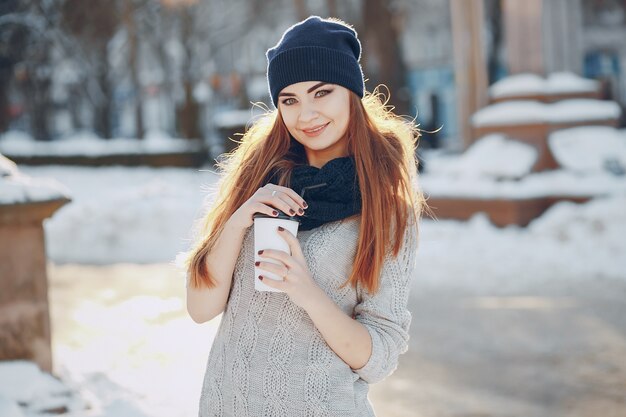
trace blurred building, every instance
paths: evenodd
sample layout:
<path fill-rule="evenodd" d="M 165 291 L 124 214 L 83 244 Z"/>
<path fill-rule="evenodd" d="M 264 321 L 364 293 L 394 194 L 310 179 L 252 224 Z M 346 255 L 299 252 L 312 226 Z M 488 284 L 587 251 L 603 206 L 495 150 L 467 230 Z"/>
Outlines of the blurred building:
<path fill-rule="evenodd" d="M 109 135 L 130 136 L 153 129 L 181 134 L 181 114 L 192 114 L 202 137 L 215 135 L 214 115 L 250 108 L 250 102 L 270 103 L 265 78 L 265 50 L 275 43 L 286 28 L 306 15 L 337 16 L 364 30 L 373 24 L 363 21 L 363 0 L 307 2 L 292 0 L 175 1 L 171 0 L 132 10 L 123 9 L 118 20 L 111 20 L 110 39 L 89 39 L 102 47 L 95 49 L 80 36 L 85 25 L 79 22 L 71 33 L 62 14 L 46 21 L 49 36 L 40 40 L 40 51 L 51 51 L 46 55 L 23 55 L 24 61 L 12 66 L 12 82 L 8 84 L 10 127 L 27 130 L 34 113 L 28 109 L 28 81 L 35 75 L 48 77 L 39 83 L 41 89 L 50 86 L 50 94 L 31 95 L 51 102 L 42 124 L 49 123 L 52 137 L 62 136 L 78 129 L 92 129 L 100 111 L 109 112 L 99 121 L 110 126 Z M 459 102 L 466 100 L 468 85 L 474 87 L 469 96 L 486 95 L 486 87 L 509 74 L 531 72 L 543 75 L 558 71 L 568 71 L 605 82 L 606 97 L 626 104 L 626 4 L 620 0 L 399 0 L 386 3 L 399 34 L 400 51 L 406 67 L 404 83 L 410 100 L 410 116 L 416 116 L 423 130 L 441 129 L 437 135 L 429 135 L 425 146 L 453 146 L 459 144 L 464 116 L 460 114 Z M 38 13 L 37 9 L 14 9 L 13 19 Z M 376 58 L 367 61 L 366 76 L 377 72 Z M 470 82 L 462 83 L 459 62 L 465 66 Z M 11 26 L 4 25 L 1 30 L 10 31 Z"/>
<path fill-rule="evenodd" d="M 623 109 L 626 103 L 626 23 L 626 5 L 623 1 L 611 0 L 529 0 L 522 2 L 515 0 L 450 0 L 451 10 L 457 21 L 453 23 L 453 29 L 456 58 L 456 87 L 457 111 L 462 115 L 456 119 L 462 124 L 468 116 L 486 104 L 486 92 L 484 88 L 472 89 L 473 85 L 486 78 L 490 84 L 508 75 L 530 73 L 542 76 L 557 72 L 569 72 L 602 81 L 604 86 L 603 98 L 617 101 Z M 472 8 L 484 7 L 484 15 L 472 19 L 466 18 L 472 11 L 468 5 L 473 3 Z M 467 41 L 468 37 L 473 42 L 482 38 L 484 44 L 477 46 Z M 463 127 L 457 132 L 460 137 L 465 137 L 467 128 Z"/>

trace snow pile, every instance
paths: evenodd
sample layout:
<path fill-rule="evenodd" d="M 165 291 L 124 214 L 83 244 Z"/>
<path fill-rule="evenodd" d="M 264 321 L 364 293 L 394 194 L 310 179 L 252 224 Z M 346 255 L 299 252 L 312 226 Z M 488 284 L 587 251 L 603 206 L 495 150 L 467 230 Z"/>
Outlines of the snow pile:
<path fill-rule="evenodd" d="M 53 413 L 58 414 L 83 410 L 87 408 L 85 402 L 74 392 L 60 381 L 49 374 L 42 372 L 33 362 L 20 360 L 14 361 L 0 362 L 0 416 L 10 416 L 19 417 L 44 413 Z"/>
<path fill-rule="evenodd" d="M 616 102 L 591 99 L 571 99 L 560 101 L 556 103 L 544 103 L 532 100 L 523 100 L 498 103 L 487 106 L 475 113 L 471 119 L 473 125 L 477 127 L 487 126 L 512 125 L 539 123 L 546 123 L 553 124 L 571 122 L 602 121 L 618 119 L 622 111 Z"/>
<path fill-rule="evenodd" d="M 472 177 L 489 177 L 497 179 L 518 179 L 528 174 L 531 170 L 537 158 L 537 152 L 534 147 L 517 141 L 507 139 L 503 134 L 492 134 L 484 137 L 477 141 L 466 151 L 461 155 L 439 159 L 437 163 L 427 165 L 427 172 L 431 174 L 465 178 Z"/>
<path fill-rule="evenodd" d="M 626 264 L 622 255 L 626 252 L 626 241 L 623 237 L 626 233 L 626 195 L 594 199 L 584 204 L 560 202 L 552 206 L 541 216 L 534 220 L 526 227 L 511 225 L 501 228 L 493 227 L 485 213 L 477 213 L 466 221 L 451 220 L 423 221 L 420 236 L 420 248 L 417 254 L 417 261 L 421 266 L 419 277 L 415 279 L 415 288 L 422 292 L 425 287 L 440 288 L 460 288 L 477 295 L 519 294 L 527 292 L 529 288 L 555 288 L 561 293 L 564 287 L 591 282 L 601 286 L 604 280 L 618 280 L 626 283 Z"/>
<path fill-rule="evenodd" d="M 529 100 L 518 100 L 520 101 L 498 103 L 487 106 L 472 115 L 471 119 L 473 126 L 499 125 L 514 124 L 524 124 L 539 123 L 545 121 L 545 104 L 537 101 Z"/>
<path fill-rule="evenodd" d="M 481 199 L 504 199 L 508 200 L 540 198 L 553 196 L 566 197 L 598 197 L 626 193 L 626 182 L 623 177 L 616 176 L 604 173 L 582 175 L 562 170 L 555 170 L 530 174 L 519 181 L 494 181 L 494 179 L 473 177 L 460 179 L 431 175 L 424 175 L 419 179 L 423 189 L 429 196 L 435 197 Z"/>
<path fill-rule="evenodd" d="M 494 98 L 535 95 L 548 95 L 582 93 L 595 92 L 599 90 L 599 82 L 581 77 L 573 73 L 567 72 L 551 73 L 546 80 L 536 74 L 528 73 L 513 75 L 500 80 L 492 85 L 489 89 L 490 96 Z"/>
<path fill-rule="evenodd" d="M 545 105 L 548 111 L 546 121 L 550 123 L 583 122 L 583 121 L 604 120 L 619 119 L 621 115 L 621 109 L 617 102 L 611 101 L 588 99 L 572 99 L 568 100 L 564 100 L 554 103 Z"/>
<path fill-rule="evenodd" d="M 578 76 L 577 74 L 569 72 L 557 72 L 549 75 L 546 81 L 545 91 L 551 94 L 577 93 L 592 92 L 597 92 L 600 87 L 600 83 L 597 81 Z"/>
<path fill-rule="evenodd" d="M 510 96 L 531 95 L 545 92 L 545 81 L 541 76 L 531 73 L 523 73 L 506 77 L 496 82 L 489 87 L 489 93 L 491 97 L 497 97 L 495 98 Z"/>
<path fill-rule="evenodd" d="M 147 131 L 144 139 L 122 138 L 117 138 L 106 140 L 101 139 L 92 132 L 86 131 L 77 132 L 60 139 L 48 142 L 36 141 L 24 132 L 10 131 L 0 136 L 0 153 L 15 156 L 43 156 L 47 155 L 64 156 L 96 156 L 130 154 L 155 154 L 200 151 L 203 147 L 202 140 L 194 140 L 171 138 L 164 132 L 155 130 Z"/>
<path fill-rule="evenodd" d="M 449 156 L 425 152 L 426 170 L 420 179 L 421 186 L 429 196 L 451 198 L 494 199 L 526 199 L 550 196 L 573 197 L 593 197 L 626 194 L 626 134 L 613 128 L 597 126 L 568 129 L 555 132 L 549 138 L 550 148 L 563 169 L 538 172 L 530 172 L 536 158 L 533 147 L 505 138 L 501 135 L 489 135 L 479 140 L 463 154 L 456 156 Z"/>
<path fill-rule="evenodd" d="M 49 374 L 41 371 L 34 362 L 23 360 L 14 361 L 0 361 L 0 417 L 37 417 L 53 415 L 59 415 L 77 417 L 87 416 L 98 417 L 150 417 L 156 414 L 146 412 L 139 399 L 122 387 L 110 381 L 104 374 L 94 374 L 78 383 L 74 381 L 63 382 Z"/>
<path fill-rule="evenodd" d="M 19 407 L 15 402 L 5 398 L 0 394 L 0 416 L 7 417 L 24 417 L 23 413 Z"/>
<path fill-rule="evenodd" d="M 601 126 L 586 126 L 556 131 L 549 136 L 548 143 L 552 153 L 560 166 L 570 171 L 581 173 L 598 173 L 614 169 L 617 173 L 626 171 L 626 132 L 611 127 Z"/>
<path fill-rule="evenodd" d="M 69 190 L 56 180 L 49 178 L 41 178 L 35 179 L 22 174 L 17 168 L 17 164 L 0 154 L 0 205 L 4 205 L 31 202 L 46 201 L 64 198 L 70 199 Z"/>

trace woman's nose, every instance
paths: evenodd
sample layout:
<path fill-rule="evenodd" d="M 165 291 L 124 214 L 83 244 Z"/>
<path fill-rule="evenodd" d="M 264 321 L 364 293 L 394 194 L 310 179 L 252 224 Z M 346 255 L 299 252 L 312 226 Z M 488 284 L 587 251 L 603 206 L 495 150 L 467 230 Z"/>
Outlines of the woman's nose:
<path fill-rule="evenodd" d="M 314 106 L 310 105 L 302 105 L 301 107 L 301 111 L 299 117 L 300 121 L 305 123 L 309 121 L 313 120 L 317 118 L 319 114 L 317 110 Z"/>

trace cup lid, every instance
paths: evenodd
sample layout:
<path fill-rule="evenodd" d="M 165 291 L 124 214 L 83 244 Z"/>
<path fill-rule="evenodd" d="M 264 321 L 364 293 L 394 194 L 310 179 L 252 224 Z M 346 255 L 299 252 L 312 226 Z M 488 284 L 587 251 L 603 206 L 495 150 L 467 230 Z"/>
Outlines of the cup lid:
<path fill-rule="evenodd" d="M 278 219 L 295 221 L 299 223 L 301 222 L 300 216 L 289 216 L 284 213 L 281 211 L 279 211 L 279 215 L 275 216 L 268 215 L 264 213 L 256 213 L 253 215 L 253 219 L 260 218 L 267 218 Z"/>

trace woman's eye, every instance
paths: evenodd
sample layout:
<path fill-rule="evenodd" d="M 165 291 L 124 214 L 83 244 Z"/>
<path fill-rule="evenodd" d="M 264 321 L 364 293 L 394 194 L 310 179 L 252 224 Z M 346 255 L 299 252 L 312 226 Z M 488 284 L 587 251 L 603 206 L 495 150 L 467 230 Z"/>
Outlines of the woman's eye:
<path fill-rule="evenodd" d="M 316 94 L 316 95 L 320 93 L 324 93 L 320 95 L 323 96 L 330 94 L 332 90 L 319 90 Z"/>
<path fill-rule="evenodd" d="M 331 93 L 334 90 L 320 90 L 315 93 L 316 98 L 317 97 L 322 97 L 327 95 Z M 288 98 L 284 100 L 281 103 L 288 106 L 294 104 L 291 100 L 296 100 L 293 98 Z"/>

